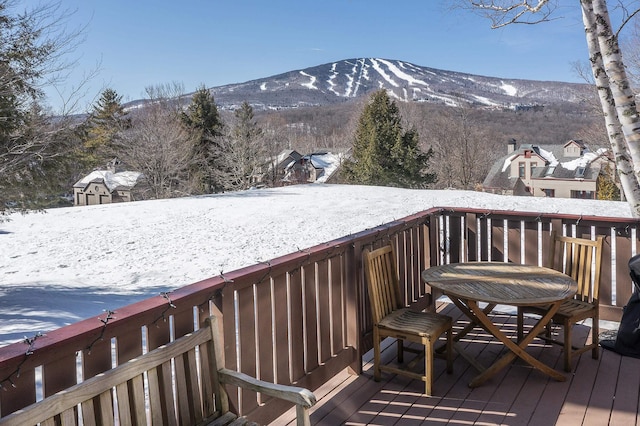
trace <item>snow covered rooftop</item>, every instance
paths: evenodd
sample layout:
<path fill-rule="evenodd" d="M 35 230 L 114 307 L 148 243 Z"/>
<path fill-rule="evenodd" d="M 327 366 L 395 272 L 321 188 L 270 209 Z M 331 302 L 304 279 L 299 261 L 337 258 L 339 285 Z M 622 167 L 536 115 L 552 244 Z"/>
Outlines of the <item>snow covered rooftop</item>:
<path fill-rule="evenodd" d="M 74 187 L 85 188 L 90 182 L 103 181 L 109 190 L 112 191 L 119 187 L 125 187 L 130 188 L 134 186 L 142 175 L 140 172 L 126 171 L 114 173 L 114 172 L 107 170 L 100 170 L 92 172 L 74 184 Z"/>

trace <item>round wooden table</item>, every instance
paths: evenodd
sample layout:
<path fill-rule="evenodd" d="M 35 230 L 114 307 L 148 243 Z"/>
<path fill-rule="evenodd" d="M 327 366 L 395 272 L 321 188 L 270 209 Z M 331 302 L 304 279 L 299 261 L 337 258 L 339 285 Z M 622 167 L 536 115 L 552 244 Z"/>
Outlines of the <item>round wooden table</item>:
<path fill-rule="evenodd" d="M 539 334 L 557 311 L 563 301 L 574 296 L 577 290 L 577 282 L 567 275 L 552 269 L 537 266 L 498 262 L 469 262 L 435 266 L 422 272 L 422 280 L 432 287 L 441 290 L 472 322 L 455 336 L 454 341 L 458 341 L 476 326 L 481 326 L 504 344 L 510 351 L 499 359 L 491 366 L 485 369 L 469 357 L 465 357 L 482 372 L 468 384 L 472 387 L 478 386 L 491 377 L 517 357 L 519 357 L 537 369 L 560 381 L 566 380 L 564 375 L 539 361 L 525 351 L 530 342 Z M 523 338 L 520 342 L 514 342 L 491 321 L 487 314 L 491 312 L 497 304 L 517 306 L 529 306 L 533 305 L 548 306 L 548 311 Z M 480 301 L 488 304 L 482 310 L 478 305 Z M 455 349 L 464 356 L 463 350 Z"/>

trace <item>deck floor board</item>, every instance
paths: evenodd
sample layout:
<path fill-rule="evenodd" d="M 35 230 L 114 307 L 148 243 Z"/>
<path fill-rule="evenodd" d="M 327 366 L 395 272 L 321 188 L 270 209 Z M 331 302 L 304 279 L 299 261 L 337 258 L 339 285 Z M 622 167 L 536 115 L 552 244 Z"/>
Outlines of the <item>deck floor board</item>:
<path fill-rule="evenodd" d="M 349 375 L 346 371 L 315 393 L 320 399 L 311 412 L 311 420 L 314 425 L 459 425 L 467 424 L 498 425 L 605 425 L 609 424 L 640 425 L 637 412 L 640 406 L 640 359 L 624 357 L 601 349 L 599 360 L 592 359 L 590 350 L 573 361 L 573 371 L 565 373 L 566 381 L 560 382 L 550 378 L 518 358 L 481 386 L 471 389 L 467 384 L 478 373 L 463 357 L 455 356 L 453 374 L 446 374 L 446 365 L 443 359 L 435 358 L 434 396 L 425 397 L 423 382 L 383 372 L 380 383 L 373 380 L 372 351 L 367 353 L 363 362 L 363 373 L 359 376 Z M 484 365 L 489 365 L 507 350 L 483 330 L 476 328 L 458 343 L 460 347 Z M 562 348 L 537 339 L 526 349 L 529 353 L 559 371 L 563 371 Z M 515 339 L 516 333 L 515 316 L 496 312 L 492 320 Z M 452 304 L 444 304 L 438 310 L 454 317 L 454 328 L 459 329 L 466 323 L 465 317 Z M 581 324 L 574 326 L 574 343 L 581 344 L 591 339 L 591 328 Z M 384 362 L 391 362 L 396 346 L 387 342 L 381 356 Z M 275 424 L 283 424 L 284 419 L 295 425 L 293 417 L 282 416 Z"/>

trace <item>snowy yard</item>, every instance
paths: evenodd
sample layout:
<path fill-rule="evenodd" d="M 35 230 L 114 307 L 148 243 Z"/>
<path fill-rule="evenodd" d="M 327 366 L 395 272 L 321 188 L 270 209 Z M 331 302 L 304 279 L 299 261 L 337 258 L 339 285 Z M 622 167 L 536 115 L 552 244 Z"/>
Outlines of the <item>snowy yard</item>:
<path fill-rule="evenodd" d="M 84 319 L 218 274 L 263 261 L 369 228 L 433 207 L 467 207 L 549 213 L 565 213 L 611 217 L 631 217 L 627 203 L 548 198 L 510 197 L 467 191 L 437 191 L 358 186 L 312 184 L 178 199 L 160 200 L 93 206 L 52 209 L 43 214 L 13 215 L 8 222 L 0 223 L 0 345 Z"/>

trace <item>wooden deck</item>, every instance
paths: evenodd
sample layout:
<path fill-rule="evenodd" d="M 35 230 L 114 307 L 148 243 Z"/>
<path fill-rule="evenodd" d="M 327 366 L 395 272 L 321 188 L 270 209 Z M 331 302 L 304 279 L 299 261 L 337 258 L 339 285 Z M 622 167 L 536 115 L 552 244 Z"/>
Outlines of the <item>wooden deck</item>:
<path fill-rule="evenodd" d="M 565 373 L 567 380 L 563 382 L 555 381 L 518 359 L 480 387 L 469 389 L 468 384 L 477 371 L 459 355 L 455 359 L 453 375 L 446 374 L 444 359 L 435 359 L 436 378 L 433 397 L 423 396 L 424 383 L 399 376 L 383 373 L 382 381 L 374 382 L 372 372 L 372 352 L 367 354 L 363 374 L 359 376 L 351 375 L 344 371 L 315 392 L 320 402 L 312 409 L 311 420 L 313 425 L 472 425 L 639 425 L 640 359 L 622 357 L 615 353 L 601 349 L 600 358 L 593 361 L 590 351 L 575 359 L 572 373 Z M 484 365 L 490 365 L 505 349 L 483 331 L 476 329 L 460 342 L 462 347 Z M 528 349 L 529 353 L 562 371 L 561 350 L 559 346 L 546 345 L 537 338 Z M 496 313 L 493 320 L 514 337 L 516 334 L 515 315 Z M 454 327 L 458 329 L 466 323 L 465 319 L 453 304 L 444 304 L 438 309 L 457 320 Z M 578 324 L 574 330 L 576 343 L 581 343 L 590 338 L 590 327 Z M 389 360 L 396 346 L 387 346 L 382 358 Z M 285 415 L 272 424 L 283 424 L 291 420 Z"/>

